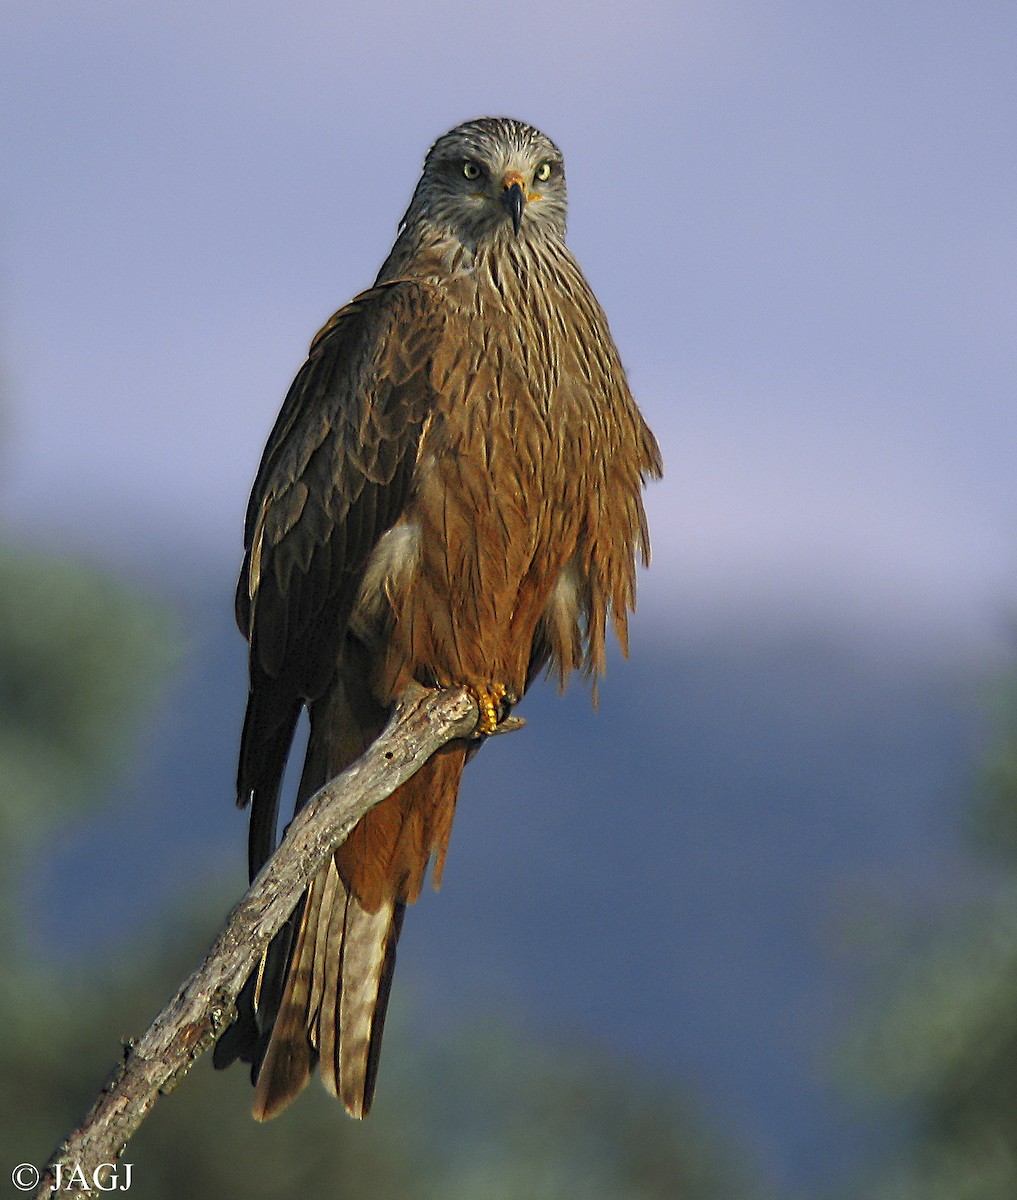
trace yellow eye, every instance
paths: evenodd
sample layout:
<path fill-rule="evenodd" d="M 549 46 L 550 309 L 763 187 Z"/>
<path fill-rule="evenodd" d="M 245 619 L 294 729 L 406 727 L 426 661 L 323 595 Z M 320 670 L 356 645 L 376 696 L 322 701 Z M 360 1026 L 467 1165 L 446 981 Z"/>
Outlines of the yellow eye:
<path fill-rule="evenodd" d="M 465 160 L 463 164 L 463 174 L 465 178 L 472 181 L 478 179 L 481 174 L 481 169 L 479 165 L 472 160 Z"/>
<path fill-rule="evenodd" d="M 537 182 L 546 182 L 551 177 L 552 171 L 552 165 L 549 161 L 545 161 L 537 167 L 534 177 Z"/>

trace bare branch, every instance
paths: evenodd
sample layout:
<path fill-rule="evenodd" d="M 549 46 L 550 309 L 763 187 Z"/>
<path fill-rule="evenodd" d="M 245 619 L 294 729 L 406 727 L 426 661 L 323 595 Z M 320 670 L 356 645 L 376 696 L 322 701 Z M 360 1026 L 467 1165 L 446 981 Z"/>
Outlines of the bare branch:
<path fill-rule="evenodd" d="M 138 1041 L 125 1050 L 124 1061 L 115 1069 L 83 1123 L 57 1151 L 43 1173 L 37 1200 L 55 1195 L 58 1163 L 63 1177 L 59 1195 L 86 1194 L 103 1164 L 111 1168 L 159 1096 L 171 1090 L 232 1019 L 235 998 L 266 946 L 290 914 L 310 880 L 366 812 L 414 774 L 445 742 L 474 733 L 478 719 L 477 703 L 465 688 L 435 692 L 418 689 L 399 702 L 386 729 L 356 763 L 316 792 L 292 822 L 282 842 L 228 918 L 200 968 L 190 976 Z"/>

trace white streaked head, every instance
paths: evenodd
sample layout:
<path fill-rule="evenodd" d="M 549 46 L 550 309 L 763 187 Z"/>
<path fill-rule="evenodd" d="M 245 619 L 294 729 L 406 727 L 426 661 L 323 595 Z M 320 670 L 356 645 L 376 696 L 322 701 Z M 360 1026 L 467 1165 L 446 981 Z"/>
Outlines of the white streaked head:
<path fill-rule="evenodd" d="M 548 137 L 530 125 L 508 118 L 482 118 L 464 123 L 438 139 L 426 156 L 423 171 L 403 223 L 407 228 L 422 222 L 439 226 L 465 244 L 474 247 L 487 238 L 564 237 L 566 224 L 566 188 L 562 153 Z"/>

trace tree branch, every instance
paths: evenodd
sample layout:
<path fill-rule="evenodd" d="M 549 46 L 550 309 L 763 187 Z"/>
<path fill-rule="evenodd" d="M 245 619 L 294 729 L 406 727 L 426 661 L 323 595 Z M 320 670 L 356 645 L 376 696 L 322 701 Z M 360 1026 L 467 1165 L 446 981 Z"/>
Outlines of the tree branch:
<path fill-rule="evenodd" d="M 201 966 L 185 982 L 139 1040 L 125 1049 L 124 1061 L 117 1066 L 85 1120 L 59 1148 L 43 1172 L 36 1200 L 53 1196 L 60 1182 L 60 1195 L 85 1194 L 102 1178 L 95 1170 L 113 1165 L 160 1095 L 171 1090 L 232 1019 L 237 994 L 270 941 L 296 905 L 307 884 L 365 813 L 413 775 L 445 742 L 473 734 L 479 717 L 476 701 L 465 688 L 434 692 L 418 689 L 398 702 L 387 727 L 359 760 L 313 795 L 293 820 L 283 840 L 230 915 Z M 506 731 L 522 723 L 511 717 L 503 724 Z"/>

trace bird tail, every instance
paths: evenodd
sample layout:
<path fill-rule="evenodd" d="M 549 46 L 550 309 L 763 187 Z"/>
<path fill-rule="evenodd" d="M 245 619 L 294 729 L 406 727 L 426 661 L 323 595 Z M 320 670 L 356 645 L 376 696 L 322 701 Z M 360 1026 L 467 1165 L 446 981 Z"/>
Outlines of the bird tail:
<path fill-rule="evenodd" d="M 279 932 L 238 999 L 238 1020 L 223 1034 L 216 1048 L 215 1066 L 224 1066 L 238 1057 L 252 1063 L 255 1119 L 267 1120 L 281 1112 L 304 1087 L 319 1060 L 323 1082 L 354 1117 L 366 1117 L 373 1099 L 386 1012 L 405 907 L 418 897 L 428 862 L 434 857 L 432 877 L 439 882 L 466 753 L 466 742 L 453 742 L 442 748 L 414 776 L 362 818 L 343 845 L 316 876 L 285 927 Z M 347 691 L 339 684 L 311 710 L 311 734 L 300 792 L 301 802 L 353 760 L 378 732 L 384 711 L 350 703 Z"/>
<path fill-rule="evenodd" d="M 322 1083 L 357 1119 L 366 1116 L 372 1104 L 398 940 L 406 906 L 418 897 L 429 858 L 435 856 L 433 875 L 438 884 L 465 756 L 465 742 L 443 749 L 411 779 L 362 818 L 345 843 L 312 882 L 294 919 L 295 932 L 289 945 L 280 944 L 276 954 L 286 953 L 285 975 L 280 979 L 269 954 L 254 1002 L 257 1022 L 267 1035 L 260 1040 L 263 1050 L 253 1072 L 255 1084 L 254 1117 L 264 1121 L 280 1113 L 305 1086 L 316 1062 L 320 1061 Z"/>
<path fill-rule="evenodd" d="M 389 900 L 372 913 L 365 909 L 342 882 L 333 860 L 313 881 L 306 896 L 297 933 L 275 1005 L 269 995 L 254 997 L 259 1017 L 276 1010 L 260 1061 L 256 1066 L 253 1114 L 258 1121 L 269 1120 L 283 1110 L 304 1087 L 319 1059 L 323 1084 L 357 1118 L 367 1115 L 372 1102 L 396 949 L 405 903 Z"/>

